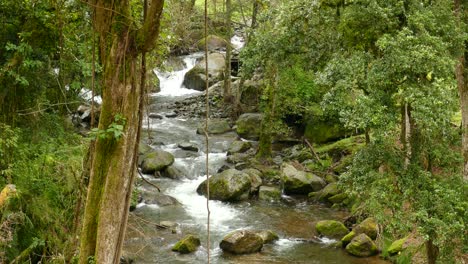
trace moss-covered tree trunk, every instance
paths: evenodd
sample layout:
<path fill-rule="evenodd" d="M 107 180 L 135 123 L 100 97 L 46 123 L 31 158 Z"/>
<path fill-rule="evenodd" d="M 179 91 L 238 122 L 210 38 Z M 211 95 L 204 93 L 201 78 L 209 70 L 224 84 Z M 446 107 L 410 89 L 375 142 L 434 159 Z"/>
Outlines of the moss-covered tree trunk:
<path fill-rule="evenodd" d="M 144 88 L 139 83 L 139 66 L 137 62 L 140 54 L 154 48 L 154 43 L 159 33 L 159 24 L 164 0 L 156 0 L 150 1 L 148 15 L 140 29 L 134 28 L 134 22 L 130 14 L 129 1 L 94 0 L 89 3 L 93 7 L 94 27 L 98 34 L 99 40 L 100 61 L 103 67 L 102 86 L 102 93 L 103 101 L 99 123 L 99 131 L 106 131 L 112 124 L 123 125 L 122 136 L 118 137 L 112 133 L 107 133 L 105 138 L 98 137 L 93 158 L 81 236 L 80 255 L 80 263 L 87 263 L 90 258 L 94 259 L 96 263 L 119 263 L 128 215 L 132 184 L 135 175 L 136 153 L 140 130 L 142 114 L 141 110 Z"/>
<path fill-rule="evenodd" d="M 257 157 L 264 160 L 266 159 L 270 159 L 272 155 L 272 142 L 275 131 L 274 125 L 276 121 L 276 108 L 277 70 L 277 65 L 271 65 L 267 67 L 267 78 L 268 84 L 264 92 L 267 101 L 266 102 L 264 111 L 264 117 L 261 124 L 261 129 L 258 148 Z"/>

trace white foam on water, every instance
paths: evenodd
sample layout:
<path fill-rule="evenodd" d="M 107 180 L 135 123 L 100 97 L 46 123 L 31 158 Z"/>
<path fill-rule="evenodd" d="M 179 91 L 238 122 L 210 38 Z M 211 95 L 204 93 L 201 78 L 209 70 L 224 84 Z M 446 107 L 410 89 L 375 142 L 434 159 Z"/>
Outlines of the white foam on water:
<path fill-rule="evenodd" d="M 231 38 L 231 42 L 233 46 L 235 49 L 239 49 L 243 48 L 245 44 L 245 39 L 244 41 L 243 37 L 236 35 L 235 35 Z"/>
<path fill-rule="evenodd" d="M 158 71 L 157 69 L 153 70 L 158 77 L 160 81 L 160 85 L 161 91 L 157 93 L 152 94 L 152 96 L 173 96 L 171 97 L 180 96 L 194 94 L 198 94 L 202 92 L 182 87 L 185 74 L 196 65 L 197 59 L 201 58 L 203 53 L 195 53 L 182 57 L 182 58 L 186 66 L 183 70 L 171 72 L 170 73 Z"/>

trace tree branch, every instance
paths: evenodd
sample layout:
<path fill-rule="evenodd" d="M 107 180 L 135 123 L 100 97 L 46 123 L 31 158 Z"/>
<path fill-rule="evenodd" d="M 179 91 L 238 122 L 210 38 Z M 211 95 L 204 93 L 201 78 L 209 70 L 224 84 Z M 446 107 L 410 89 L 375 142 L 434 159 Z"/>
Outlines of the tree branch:
<path fill-rule="evenodd" d="M 162 12 L 164 4 L 164 0 L 151 0 L 148 8 L 148 12 L 143 25 L 141 29 L 138 30 L 137 35 L 137 48 L 139 52 L 148 52 L 152 50 L 156 45 L 155 41 L 158 37 L 159 33 L 161 16 L 162 16 Z"/>

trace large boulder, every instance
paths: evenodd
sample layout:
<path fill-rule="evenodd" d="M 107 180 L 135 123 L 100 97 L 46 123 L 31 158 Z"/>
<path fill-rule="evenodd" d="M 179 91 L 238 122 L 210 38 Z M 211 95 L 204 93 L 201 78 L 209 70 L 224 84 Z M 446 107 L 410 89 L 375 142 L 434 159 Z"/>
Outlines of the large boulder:
<path fill-rule="evenodd" d="M 208 123 L 208 134 L 222 134 L 231 131 L 231 128 L 229 124 L 226 120 L 220 119 L 210 119 Z M 197 134 L 204 134 L 205 127 L 204 123 L 197 128 Z"/>
<path fill-rule="evenodd" d="M 183 171 L 172 165 L 166 168 L 161 172 L 161 176 L 166 178 L 175 179 L 180 179 L 184 177 L 185 176 Z"/>
<path fill-rule="evenodd" d="M 187 254 L 195 251 L 199 247 L 201 243 L 199 238 L 192 235 L 187 235 L 173 246 L 172 251 L 176 251 L 182 254 Z"/>
<path fill-rule="evenodd" d="M 205 62 L 204 58 L 200 63 L 196 64 L 194 68 L 191 69 L 185 74 L 183 84 L 186 88 L 200 91 L 204 91 L 206 88 L 206 81 Z M 208 86 L 214 85 L 217 81 L 221 80 L 225 65 L 225 58 L 223 54 L 219 53 L 210 53 L 208 56 Z"/>
<path fill-rule="evenodd" d="M 195 90 L 200 91 L 204 91 L 206 88 L 206 77 L 204 68 L 199 66 L 195 66 L 195 67 L 189 70 L 184 76 L 183 84 L 186 88 Z M 209 84 L 210 85 L 213 83 Z"/>
<path fill-rule="evenodd" d="M 230 146 L 228 150 L 227 155 L 231 155 L 235 153 L 243 153 L 250 149 L 252 146 L 251 142 L 238 140 L 239 141 L 233 141 Z"/>
<path fill-rule="evenodd" d="M 294 166 L 290 165 L 291 164 L 284 163 L 282 169 L 282 181 L 285 193 L 288 194 L 310 194 L 308 193 L 321 190 L 327 183 L 321 178 L 311 173 L 306 172 L 297 170 Z"/>
<path fill-rule="evenodd" d="M 367 257 L 375 255 L 378 253 L 378 249 L 374 242 L 364 233 L 359 235 L 352 239 L 350 243 L 346 246 L 346 250 L 349 254 L 360 257 Z"/>
<path fill-rule="evenodd" d="M 220 244 L 220 248 L 225 251 L 236 254 L 245 254 L 252 253 L 260 251 L 263 246 L 264 242 L 261 236 L 252 231 L 244 230 L 239 230 L 230 233 L 224 237 Z"/>
<path fill-rule="evenodd" d="M 349 231 L 344 225 L 344 224 L 338 221 L 332 220 L 324 220 L 317 222 L 315 228 L 318 234 L 324 236 L 333 238 L 338 239 L 340 239 L 348 233 Z"/>
<path fill-rule="evenodd" d="M 245 113 L 240 116 L 236 122 L 237 127 L 236 131 L 239 136 L 246 139 L 254 140 L 258 140 L 260 135 L 261 129 L 261 123 L 263 119 L 263 115 L 259 113 Z"/>
<path fill-rule="evenodd" d="M 344 128 L 340 123 L 332 120 L 323 120 L 318 117 L 313 117 L 305 122 L 305 128 L 304 137 L 311 142 L 318 143 L 324 143 L 339 139 L 345 136 L 347 131 Z"/>
<path fill-rule="evenodd" d="M 198 46 L 199 50 L 204 50 L 205 48 L 205 43 L 207 44 L 208 50 L 212 51 L 213 50 L 217 50 L 226 49 L 228 42 L 224 39 L 221 37 L 214 35 L 208 35 L 207 37 L 202 39 L 197 43 L 197 48 Z"/>
<path fill-rule="evenodd" d="M 323 189 L 315 193 L 311 193 L 310 192 L 309 197 L 313 198 L 312 197 L 319 201 L 323 202 L 327 202 L 329 198 L 334 196 L 340 193 L 340 191 L 337 183 L 331 183 L 327 185 Z"/>
<path fill-rule="evenodd" d="M 210 185 L 210 199 L 214 200 L 227 201 L 237 201 L 244 200 L 248 198 L 251 186 L 251 179 L 249 175 L 243 172 L 233 169 L 229 169 L 213 176 L 209 179 Z M 200 184 L 197 189 L 198 194 L 206 195 L 206 180 Z"/>
<path fill-rule="evenodd" d="M 142 157 L 142 161 L 141 168 L 143 173 L 148 174 L 152 174 L 156 172 L 156 171 L 160 171 L 166 168 L 174 163 L 174 157 L 171 153 L 161 150 L 156 150 L 146 154 Z"/>

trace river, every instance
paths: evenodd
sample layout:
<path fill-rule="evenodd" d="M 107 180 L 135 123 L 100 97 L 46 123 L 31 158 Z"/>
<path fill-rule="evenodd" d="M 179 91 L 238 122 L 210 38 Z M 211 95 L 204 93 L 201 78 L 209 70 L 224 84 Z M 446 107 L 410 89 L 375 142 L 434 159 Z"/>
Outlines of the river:
<path fill-rule="evenodd" d="M 130 216 L 123 254 L 137 263 L 207 263 L 207 221 L 206 198 L 196 193 L 196 188 L 205 179 L 205 148 L 204 137 L 196 134 L 196 127 L 204 122 L 198 118 L 164 117 L 173 111 L 171 107 L 174 102 L 183 100 L 192 96 L 199 96 L 200 92 L 183 88 L 182 84 L 183 76 L 203 54 L 199 53 L 181 57 L 185 64 L 185 69 L 168 73 L 157 72 L 161 81 L 161 92 L 151 95 L 150 111 L 163 117 L 162 119 L 149 119 L 149 126 L 145 120 L 145 130 L 149 129 L 153 138 L 153 146 L 172 153 L 175 157 L 174 166 L 181 170 L 186 177 L 182 179 L 156 178 L 150 175 L 145 175 L 146 179 L 160 187 L 163 193 L 176 198 L 181 204 L 161 207 L 150 204 L 140 203 Z M 325 219 L 342 219 L 346 213 L 317 204 L 311 204 L 303 198 L 283 196 L 282 203 L 273 203 L 251 200 L 234 204 L 210 200 L 211 216 L 211 241 L 210 245 L 211 263 L 322 263 L 330 264 L 387 263 L 377 258 L 356 258 L 349 255 L 343 250 L 332 247 L 334 241 L 326 238 L 315 238 L 313 232 L 313 222 Z M 234 255 L 223 253 L 218 246 L 222 238 L 228 233 L 240 229 L 249 229 L 254 230 L 271 229 L 281 237 L 278 241 L 264 246 L 261 252 L 247 255 Z M 215 173 L 226 161 L 226 153 L 230 143 L 238 137 L 233 131 L 222 135 L 210 137 L 210 174 Z M 200 237 L 202 245 L 195 253 L 184 255 L 171 251 L 172 246 L 186 234 L 193 234 Z M 190 142 L 199 147 L 199 152 L 180 150 L 177 145 L 183 142 Z M 178 224 L 176 228 L 162 229 L 156 227 L 163 221 L 170 221 Z M 138 188 L 143 192 L 156 192 L 156 188 L 144 183 Z"/>

